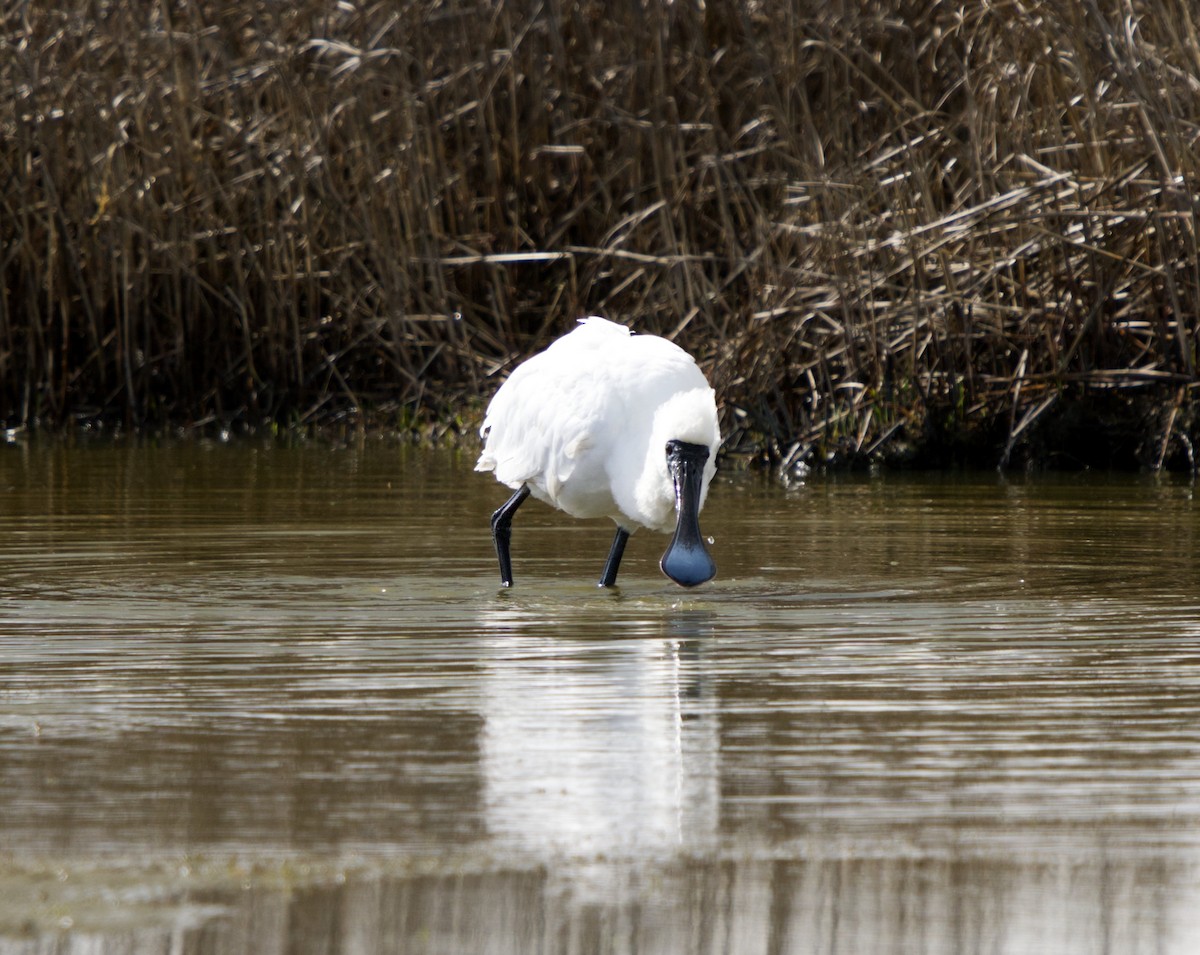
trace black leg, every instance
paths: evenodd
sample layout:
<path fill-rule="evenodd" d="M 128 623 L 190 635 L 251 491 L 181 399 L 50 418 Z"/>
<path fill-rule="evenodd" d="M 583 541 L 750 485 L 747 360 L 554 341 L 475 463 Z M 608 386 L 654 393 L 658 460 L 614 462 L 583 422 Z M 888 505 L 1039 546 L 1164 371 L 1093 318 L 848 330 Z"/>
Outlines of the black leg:
<path fill-rule="evenodd" d="M 626 543 L 630 535 L 628 531 L 618 526 L 599 584 L 602 587 L 610 587 L 614 586 Z"/>
<path fill-rule="evenodd" d="M 494 512 L 491 519 L 492 535 L 499 562 L 502 586 L 511 587 L 513 582 L 510 556 L 511 524 L 514 513 L 531 493 L 526 485 L 522 485 L 507 502 Z"/>

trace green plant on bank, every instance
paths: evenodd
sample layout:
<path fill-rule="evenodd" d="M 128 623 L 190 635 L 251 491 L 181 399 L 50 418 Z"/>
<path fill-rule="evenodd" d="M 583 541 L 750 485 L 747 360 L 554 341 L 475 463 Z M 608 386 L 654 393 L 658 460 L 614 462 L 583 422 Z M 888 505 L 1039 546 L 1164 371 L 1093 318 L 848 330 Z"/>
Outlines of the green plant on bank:
<path fill-rule="evenodd" d="M 749 0 L 632 4 L 434 0 L 412 3 L 80 1 L 7 4 L 0 19 L 0 422 L 9 429 L 97 420 L 127 428 L 390 428 L 432 440 L 476 425 L 480 407 L 512 364 L 592 311 L 672 336 L 699 356 L 720 394 L 727 448 L 788 468 L 822 462 L 1192 464 L 1200 265 L 1195 227 L 1200 129 L 1200 14 L 1189 0 L 753 2 Z"/>

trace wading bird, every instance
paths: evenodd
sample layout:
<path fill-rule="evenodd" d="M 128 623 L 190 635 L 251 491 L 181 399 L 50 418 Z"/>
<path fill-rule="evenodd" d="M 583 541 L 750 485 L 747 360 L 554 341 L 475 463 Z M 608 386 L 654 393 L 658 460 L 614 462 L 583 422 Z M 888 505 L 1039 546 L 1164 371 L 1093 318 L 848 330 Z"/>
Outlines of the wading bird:
<path fill-rule="evenodd" d="M 512 516 L 530 495 L 578 518 L 610 517 L 618 527 L 598 585 L 613 587 L 629 534 L 641 527 L 675 533 L 659 564 L 665 575 L 684 587 L 709 581 L 717 571 L 701 537 L 698 516 L 715 470 L 715 456 L 720 440 L 714 393 L 692 357 L 675 344 L 658 336 L 634 334 L 629 328 L 599 317 L 580 319 L 580 326 L 516 368 L 491 401 L 481 431 L 485 443 L 475 470 L 493 471 L 497 480 L 516 491 L 492 516 L 491 525 L 503 587 L 513 584 L 510 549 Z"/>

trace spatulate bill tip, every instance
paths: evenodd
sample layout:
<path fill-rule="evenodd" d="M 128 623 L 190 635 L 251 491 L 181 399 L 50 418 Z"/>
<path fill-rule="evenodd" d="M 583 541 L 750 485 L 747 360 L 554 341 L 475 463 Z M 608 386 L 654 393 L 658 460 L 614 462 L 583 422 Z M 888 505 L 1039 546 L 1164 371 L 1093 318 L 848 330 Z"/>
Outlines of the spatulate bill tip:
<path fill-rule="evenodd" d="M 689 547 L 673 544 L 661 558 L 660 567 L 666 576 L 681 586 L 690 588 L 707 582 L 716 576 L 716 566 L 709 554 L 701 547 Z"/>

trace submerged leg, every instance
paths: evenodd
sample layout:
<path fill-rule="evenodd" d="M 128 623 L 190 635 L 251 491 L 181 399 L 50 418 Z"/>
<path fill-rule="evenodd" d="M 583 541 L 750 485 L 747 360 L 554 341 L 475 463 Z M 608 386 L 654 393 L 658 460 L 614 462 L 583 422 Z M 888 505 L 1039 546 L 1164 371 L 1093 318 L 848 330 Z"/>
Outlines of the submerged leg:
<path fill-rule="evenodd" d="M 502 586 L 511 587 L 513 582 L 510 556 L 511 524 L 513 515 L 530 494 L 529 488 L 523 484 L 510 498 L 507 502 L 494 512 L 491 519 L 492 535 L 499 562 Z"/>
<path fill-rule="evenodd" d="M 630 535 L 628 531 L 618 526 L 612 545 L 599 582 L 600 587 L 610 587 L 614 586 L 619 567 L 627 541 Z"/>

